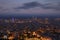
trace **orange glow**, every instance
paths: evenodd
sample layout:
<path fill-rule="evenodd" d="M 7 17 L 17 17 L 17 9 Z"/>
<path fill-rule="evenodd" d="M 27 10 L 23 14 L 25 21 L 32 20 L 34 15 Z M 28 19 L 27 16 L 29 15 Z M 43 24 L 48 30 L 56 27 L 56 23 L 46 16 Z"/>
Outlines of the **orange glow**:
<path fill-rule="evenodd" d="M 13 40 L 14 38 L 15 37 L 11 36 L 7 38 L 10 40 Z"/>

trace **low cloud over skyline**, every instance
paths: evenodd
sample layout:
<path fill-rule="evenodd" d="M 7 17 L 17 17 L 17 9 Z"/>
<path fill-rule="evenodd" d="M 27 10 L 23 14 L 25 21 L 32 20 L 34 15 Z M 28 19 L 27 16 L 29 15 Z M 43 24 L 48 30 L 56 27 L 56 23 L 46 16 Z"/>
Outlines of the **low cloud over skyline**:
<path fill-rule="evenodd" d="M 43 4 L 36 2 L 32 2 L 28 3 L 24 3 L 23 6 L 15 8 L 16 9 L 28 9 L 38 7 L 40 7 L 44 9 L 52 9 L 59 10 L 60 12 L 60 3 L 54 4 L 49 3 L 45 4 Z"/>
<path fill-rule="evenodd" d="M 0 14 L 4 13 L 2 14 L 7 13 L 12 13 L 10 14 L 14 13 L 13 14 L 17 13 L 18 15 L 18 13 L 29 14 L 48 14 L 52 13 L 53 15 L 53 13 L 57 14 L 58 13 L 59 15 L 60 11 L 60 0 L 0 0 Z"/>

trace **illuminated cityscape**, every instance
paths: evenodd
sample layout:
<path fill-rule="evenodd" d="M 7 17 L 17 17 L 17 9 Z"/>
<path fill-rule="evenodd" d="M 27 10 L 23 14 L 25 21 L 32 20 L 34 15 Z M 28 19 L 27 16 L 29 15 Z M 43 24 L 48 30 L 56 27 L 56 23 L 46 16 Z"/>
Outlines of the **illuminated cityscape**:
<path fill-rule="evenodd" d="M 6 40 L 4 39 L 9 40 L 60 40 L 60 23 L 59 25 L 60 21 L 60 18 L 57 18 L 49 20 L 49 18 L 43 18 L 45 19 L 39 18 L 33 18 L 35 17 L 28 19 L 19 19 L 15 18 L 5 19 L 0 19 L 0 39 Z"/>
<path fill-rule="evenodd" d="M 60 40 L 60 0 L 0 0 L 0 40 Z"/>

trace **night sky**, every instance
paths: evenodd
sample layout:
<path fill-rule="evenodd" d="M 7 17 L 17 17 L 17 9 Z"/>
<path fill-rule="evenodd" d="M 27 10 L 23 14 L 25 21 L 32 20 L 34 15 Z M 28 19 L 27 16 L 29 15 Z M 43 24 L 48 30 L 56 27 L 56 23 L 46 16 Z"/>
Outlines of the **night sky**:
<path fill-rule="evenodd" d="M 0 14 L 58 14 L 59 16 L 60 12 L 60 0 L 0 0 Z"/>

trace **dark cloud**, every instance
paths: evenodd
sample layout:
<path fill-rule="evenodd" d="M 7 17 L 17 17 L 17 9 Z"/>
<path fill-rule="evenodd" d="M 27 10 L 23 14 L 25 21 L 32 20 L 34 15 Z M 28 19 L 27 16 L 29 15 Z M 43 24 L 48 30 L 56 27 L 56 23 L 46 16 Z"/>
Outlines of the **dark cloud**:
<path fill-rule="evenodd" d="M 60 10 L 60 3 L 56 3 L 52 4 L 53 3 L 47 3 L 49 4 L 45 4 L 45 5 L 41 7 L 44 9 L 49 9 Z"/>
<path fill-rule="evenodd" d="M 31 3 L 26 3 L 22 5 L 24 6 L 15 8 L 16 9 L 26 9 L 38 7 L 43 5 L 39 4 L 41 3 L 35 2 L 29 2 Z"/>
<path fill-rule="evenodd" d="M 27 3 L 23 4 L 23 6 L 15 8 L 16 9 L 28 9 L 38 7 L 45 9 L 51 9 L 60 10 L 60 3 L 57 3 L 57 5 L 53 4 L 52 6 L 52 3 L 44 4 L 43 4 L 36 2 L 29 2 L 31 3 Z"/>

